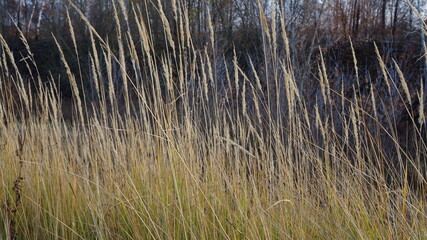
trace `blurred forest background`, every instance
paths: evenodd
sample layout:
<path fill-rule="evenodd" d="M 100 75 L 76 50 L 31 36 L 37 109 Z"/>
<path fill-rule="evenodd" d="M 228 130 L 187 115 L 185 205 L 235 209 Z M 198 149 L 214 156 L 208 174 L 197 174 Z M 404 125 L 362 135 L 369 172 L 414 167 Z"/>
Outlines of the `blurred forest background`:
<path fill-rule="evenodd" d="M 195 49 L 203 49 L 209 41 L 209 32 L 208 17 L 211 17 L 216 38 L 215 47 L 216 54 L 231 60 L 235 51 L 240 65 L 249 68 L 249 58 L 255 65 L 257 70 L 263 63 L 263 37 L 270 37 L 264 34 L 259 11 L 263 11 L 269 22 L 282 20 L 279 12 L 284 13 L 283 18 L 286 22 L 290 48 L 292 53 L 291 59 L 299 79 L 307 79 L 310 75 L 318 73 L 317 65 L 312 63 L 318 60 L 319 46 L 323 49 L 328 69 L 336 75 L 352 75 L 353 63 L 349 40 L 352 40 L 360 64 L 359 69 L 364 73 L 371 74 L 375 73 L 376 58 L 373 42 L 377 44 L 384 59 L 395 58 L 408 79 L 419 78 L 423 64 L 422 56 L 424 40 L 421 31 L 421 21 L 415 10 L 423 13 L 426 0 L 330 0 L 326 1 L 314 0 L 262 0 L 259 7 L 257 1 L 227 0 L 186 0 L 178 1 L 188 12 L 189 29 L 192 34 L 192 44 Z M 66 46 L 72 46 L 69 20 L 73 25 L 80 52 L 79 56 L 82 66 L 84 84 L 90 85 L 90 31 L 80 16 L 70 4 L 73 3 L 85 15 L 102 38 L 116 35 L 117 27 L 114 21 L 114 8 L 112 1 L 98 0 L 0 0 L 0 32 L 7 40 L 19 60 L 21 52 L 25 52 L 25 48 L 19 39 L 19 28 L 28 40 L 37 62 L 41 76 L 56 77 L 62 72 L 58 53 L 52 39 L 52 34 Z M 123 30 L 131 29 L 130 33 L 138 33 L 132 11 L 133 5 L 143 13 L 148 24 L 159 56 L 166 50 L 164 29 L 155 27 L 161 25 L 163 21 L 158 10 L 159 3 L 161 3 L 172 30 L 177 29 L 172 0 L 125 0 L 119 7 L 130 15 L 120 16 L 130 21 L 122 25 Z M 66 51 L 67 57 L 75 58 L 75 51 L 70 47 Z M 171 33 L 174 38 L 178 37 L 176 31 Z M 280 28 L 272 31 L 280 35 Z M 66 93 L 67 89 L 65 82 L 62 90 Z M 25 64 L 21 64 L 22 70 L 26 70 Z M 283 43 L 278 44 L 283 47 Z"/>
<path fill-rule="evenodd" d="M 384 66 L 395 86 L 392 90 L 386 105 L 379 109 L 382 125 L 390 115 L 398 126 L 404 126 L 410 118 L 406 106 L 416 110 L 420 104 L 416 91 L 426 77 L 425 44 L 422 19 L 427 1 L 423 0 L 273 0 L 252 1 L 232 0 L 191 0 L 181 1 L 159 0 L 127 0 L 123 1 L 87 0 L 0 0 L 0 31 L 14 54 L 20 72 L 25 78 L 29 86 L 36 88 L 41 83 L 47 83 L 53 78 L 62 96 L 64 117 L 71 119 L 71 101 L 72 91 L 63 66 L 53 36 L 59 41 L 72 72 L 77 75 L 80 91 L 85 99 L 85 104 L 95 100 L 96 85 L 91 66 L 96 65 L 92 43 L 106 45 L 116 53 L 116 60 L 112 61 L 113 73 L 112 80 L 119 93 L 123 92 L 123 84 L 119 61 L 120 41 L 134 41 L 137 53 L 143 49 L 138 22 L 144 22 L 147 26 L 155 59 L 159 62 L 166 56 L 179 51 L 203 66 L 206 60 L 199 53 L 211 57 L 214 78 L 218 93 L 226 96 L 236 90 L 226 84 L 227 74 L 235 74 L 234 62 L 238 64 L 252 84 L 259 78 L 263 92 L 275 99 L 284 91 L 283 87 L 269 88 L 279 78 L 277 60 L 288 58 L 292 64 L 293 75 L 309 107 L 322 103 L 321 70 L 327 73 L 332 90 L 343 93 L 346 99 L 370 99 L 371 89 L 375 89 L 379 96 L 385 96 L 387 85 L 378 60 L 379 55 L 384 61 Z M 405 78 L 411 92 L 412 99 L 405 103 L 399 96 L 402 87 L 399 81 L 400 75 Z M 169 37 L 179 43 L 185 38 L 192 43 L 180 50 L 170 48 Z M 133 66 L 132 49 L 125 49 L 124 63 L 129 67 Z M 140 55 L 142 80 L 150 84 L 149 74 L 143 73 L 148 66 Z M 269 104 L 269 113 L 283 112 L 286 107 Z M 26 38 L 34 56 L 29 56 L 25 45 L 20 37 Z M 172 78 L 177 79 L 179 66 L 172 66 Z M 28 64 L 29 57 L 34 58 L 37 71 Z M 196 89 L 199 83 L 188 78 L 187 82 Z M 178 36 L 184 29 L 192 35 Z M 288 43 L 284 43 L 283 33 L 287 34 Z M 231 94 L 238 104 L 239 95 Z M 163 28 L 165 24 L 171 28 L 169 33 Z M 336 115 L 334 123 L 339 124 L 339 115 Z M 158 73 L 165 78 L 163 70 L 159 69 Z M 343 104 L 338 111 L 347 111 Z M 215 34 L 215 40 L 211 43 L 211 34 Z M 286 31 L 282 31 L 281 26 L 286 26 Z M 77 51 L 72 42 L 76 41 Z M 270 98 L 261 101 L 270 102 Z M 287 56 L 287 45 L 290 50 Z M 37 80 L 34 75 L 41 76 Z"/>

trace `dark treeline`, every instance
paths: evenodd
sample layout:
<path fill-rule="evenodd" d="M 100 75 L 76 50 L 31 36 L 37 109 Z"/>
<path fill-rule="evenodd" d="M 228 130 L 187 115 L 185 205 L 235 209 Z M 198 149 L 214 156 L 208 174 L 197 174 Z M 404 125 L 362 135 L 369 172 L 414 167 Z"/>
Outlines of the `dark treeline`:
<path fill-rule="evenodd" d="M 288 28 L 291 45 L 297 47 L 312 42 L 326 44 L 331 44 L 342 41 L 346 41 L 350 37 L 354 39 L 364 39 L 401 40 L 420 25 L 415 9 L 424 9 L 425 0 L 332 0 L 328 1 L 312 0 L 261 0 L 258 7 L 258 1 L 226 0 L 185 0 L 187 1 L 175 1 L 187 9 L 192 33 L 196 40 L 200 40 L 209 31 L 207 21 L 210 13 L 215 29 L 225 43 L 239 45 L 251 42 L 248 33 L 256 34 L 261 29 L 259 13 L 260 9 L 267 15 L 270 22 L 273 18 L 280 19 L 279 13 L 272 16 L 274 12 L 283 12 Z M 73 9 L 69 2 L 74 3 L 90 21 L 97 31 L 103 36 L 111 35 L 115 31 L 113 1 L 91 0 L 0 0 L 0 33 L 5 36 L 12 37 L 18 34 L 16 28 L 21 29 L 27 38 L 36 39 L 49 39 L 52 34 L 65 36 L 69 35 L 67 19 L 67 10 Z M 133 6 L 141 10 L 154 27 L 161 22 L 157 9 L 160 2 L 172 23 L 174 1 L 168 0 L 124 0 L 122 4 L 117 4 L 116 8 L 125 8 L 131 18 Z M 81 39 L 87 38 L 88 31 L 78 15 L 75 11 L 70 11 L 70 16 L 75 28 L 76 35 Z M 413 8 L 409 6 L 408 2 L 412 2 Z"/>
<path fill-rule="evenodd" d="M 134 11 L 140 11 L 150 25 L 157 49 L 161 52 L 165 46 L 163 28 L 155 28 L 163 23 L 158 11 L 160 2 L 173 29 L 177 29 L 174 13 L 174 3 L 186 9 L 194 47 L 202 49 L 208 41 L 209 31 L 208 18 L 211 18 L 216 36 L 216 50 L 228 55 L 232 56 L 234 48 L 242 62 L 248 56 L 255 59 L 262 54 L 262 32 L 260 10 L 267 16 L 267 22 L 278 21 L 282 12 L 286 22 L 293 63 L 303 68 L 310 65 L 318 46 L 329 47 L 349 42 L 350 37 L 354 42 L 363 41 L 376 41 L 380 43 L 391 43 L 420 44 L 420 22 L 415 9 L 421 10 L 425 4 L 425 0 L 410 0 L 412 8 L 406 0 L 332 0 L 328 1 L 310 0 L 269 0 L 253 1 L 231 0 L 188 0 L 184 1 L 160 0 L 125 0 L 120 3 L 106 0 L 0 0 L 0 34 L 10 41 L 19 37 L 19 28 L 30 42 L 48 41 L 44 44 L 35 44 L 35 48 L 48 45 L 53 34 L 62 41 L 70 42 L 69 19 L 72 23 L 76 37 L 83 51 L 90 40 L 89 31 L 79 15 L 71 5 L 71 1 L 86 16 L 101 37 L 116 36 L 116 26 L 114 19 L 114 6 L 120 11 L 124 9 L 129 15 L 119 17 L 129 18 L 129 25 L 121 27 L 133 29 L 132 33 L 136 33 Z M 281 29 L 275 29 L 278 34 Z"/>
<path fill-rule="evenodd" d="M 418 12 L 422 14 L 426 0 L 331 0 L 327 1 L 313 0 L 262 0 L 258 1 L 230 0 L 125 0 L 121 1 L 109 0 L 0 0 L 0 33 L 8 42 L 17 59 L 22 59 L 26 54 L 25 46 L 19 39 L 21 32 L 28 41 L 42 79 L 57 78 L 64 96 L 71 96 L 71 91 L 65 76 L 66 74 L 52 36 L 56 37 L 59 41 L 74 73 L 81 76 L 80 87 L 90 96 L 94 86 L 91 81 L 91 31 L 85 21 L 87 19 L 99 35 L 92 37 L 106 39 L 112 49 L 118 49 L 117 40 L 119 31 L 123 40 L 130 36 L 138 42 L 137 21 L 144 21 L 148 26 L 156 56 L 160 60 L 169 50 L 165 31 L 164 24 L 159 10 L 161 6 L 170 27 L 172 38 L 179 43 L 179 29 L 183 27 L 191 33 L 192 50 L 213 51 L 216 56 L 224 57 L 224 61 L 218 59 L 214 67 L 217 76 L 224 75 L 225 67 L 232 72 L 234 55 L 243 71 L 251 78 L 251 63 L 263 76 L 271 70 L 265 66 L 265 55 L 274 50 L 280 58 L 285 55 L 285 44 L 281 37 L 277 37 L 277 50 L 265 45 L 271 43 L 272 33 L 281 36 L 280 21 L 284 20 L 291 53 L 290 59 L 298 82 L 305 91 L 304 95 L 314 102 L 320 93 L 317 79 L 319 71 L 320 58 L 319 49 L 322 49 L 331 82 L 338 89 L 341 85 L 342 79 L 346 79 L 345 92 L 352 92 L 356 76 L 360 77 L 362 92 L 363 84 L 370 84 L 382 78 L 375 51 L 375 43 L 384 59 L 386 66 L 397 78 L 397 72 L 394 68 L 393 59 L 397 62 L 410 85 L 418 86 L 424 72 L 423 47 L 424 38 L 421 32 L 422 21 Z M 358 74 L 354 70 L 352 45 L 358 60 Z M 28 72 L 26 61 L 17 61 L 22 72 Z M 210 46 L 211 27 L 215 34 L 214 50 Z M 71 26 L 78 46 L 78 52 L 74 51 Z M 115 11 L 122 25 L 117 27 Z M 76 59 L 76 54 L 79 54 L 80 67 Z M 184 20 L 177 19 L 177 16 L 189 18 Z M 264 86 L 267 79 L 261 79 Z M 184 22 L 188 26 L 179 26 Z"/>

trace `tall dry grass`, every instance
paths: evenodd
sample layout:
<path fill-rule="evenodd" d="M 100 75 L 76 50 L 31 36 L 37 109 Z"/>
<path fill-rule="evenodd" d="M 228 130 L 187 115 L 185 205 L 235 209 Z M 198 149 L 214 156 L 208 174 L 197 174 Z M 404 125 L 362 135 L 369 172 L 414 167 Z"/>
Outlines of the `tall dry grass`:
<path fill-rule="evenodd" d="M 251 62 L 251 70 L 243 70 L 235 56 L 231 63 L 222 57 L 217 48 L 214 29 L 209 16 L 209 38 L 204 49 L 196 50 L 192 42 L 188 14 L 181 1 L 174 1 L 174 25 L 170 24 L 159 2 L 155 4 L 164 26 L 152 26 L 144 20 L 143 10 L 136 7 L 126 10 L 121 0 L 114 8 L 118 35 L 111 39 L 102 39 L 81 11 L 75 8 L 89 29 L 91 38 L 90 67 L 95 93 L 78 87 L 82 72 L 72 72 L 61 45 L 57 42 L 61 57 L 73 93 L 72 122 L 64 117 L 65 107 L 54 79 L 45 79 L 37 90 L 27 86 L 27 79 L 20 74 L 13 54 L 1 35 L 0 80 L 0 239 L 422 239 L 427 238 L 425 139 L 422 134 L 424 89 L 416 90 L 421 103 L 418 109 L 411 109 L 411 92 L 399 70 L 399 81 L 393 81 L 379 53 L 378 58 L 390 97 L 382 99 L 371 83 L 369 97 L 363 102 L 355 89 L 353 99 L 345 98 L 343 91 L 332 87 L 323 60 L 319 65 L 320 98 L 313 107 L 305 97 L 304 90 L 297 81 L 290 57 L 283 12 L 274 12 L 279 20 L 270 22 L 261 10 L 260 17 L 263 34 L 263 69 L 259 69 Z M 404 146 L 397 133 L 399 127 L 391 115 L 380 118 L 380 110 L 388 107 L 393 89 L 403 89 L 397 93 L 410 117 L 410 126 L 413 131 L 406 141 L 411 147 Z M 166 52 L 159 54 L 154 49 L 152 28 L 164 29 Z M 132 32 L 128 22 L 135 19 L 136 32 Z M 78 46 L 73 36 L 73 49 L 78 54 Z M 31 50 L 23 37 L 30 57 Z M 383 143 L 385 137 L 392 145 Z"/>

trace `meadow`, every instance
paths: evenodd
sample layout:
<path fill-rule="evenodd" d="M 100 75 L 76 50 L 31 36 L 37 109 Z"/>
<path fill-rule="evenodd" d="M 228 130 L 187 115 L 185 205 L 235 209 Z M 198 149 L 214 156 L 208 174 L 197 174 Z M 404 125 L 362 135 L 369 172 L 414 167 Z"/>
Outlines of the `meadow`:
<path fill-rule="evenodd" d="M 425 92 L 423 81 L 415 87 L 408 85 L 396 62 L 396 74 L 391 74 L 379 50 L 375 54 L 383 77 L 376 83 L 368 84 L 368 95 L 363 95 L 355 90 L 359 80 L 356 54 L 352 55 L 356 76 L 351 97 L 347 97 L 342 86 L 333 84 L 320 51 L 317 77 L 306 77 L 316 83 L 319 99 L 308 99 L 304 83 L 297 80 L 291 57 L 284 19 L 269 21 L 261 10 L 260 21 L 263 27 L 263 63 L 242 67 L 236 57 L 227 60 L 216 48 L 217 40 L 210 21 L 207 45 L 199 49 L 194 45 L 185 7 L 174 1 L 175 24 L 173 29 L 159 4 L 158 10 L 163 22 L 162 26 L 153 26 L 144 21 L 143 10 L 136 7 L 128 15 L 119 3 L 115 8 L 116 36 L 101 37 L 86 17 L 77 7 L 70 9 L 80 15 L 90 34 L 90 91 L 83 89 L 79 58 L 78 43 L 73 37 L 71 49 L 76 55 L 75 59 L 67 59 L 63 44 L 55 42 L 66 75 L 59 76 L 69 82 L 72 99 L 65 103 L 55 76 L 43 80 L 38 74 L 32 51 L 21 32 L 21 40 L 27 48 L 27 54 L 18 60 L 4 38 L 0 38 L 0 239 L 427 239 L 426 177 Z M 160 28 L 164 33 L 165 52 L 156 53 L 151 32 L 153 27 Z M 399 108 L 408 115 L 406 125 L 399 125 L 393 114 Z M 17 66 L 17 62 L 24 62 L 32 74 L 25 76 Z M 130 21 L 137 23 L 136 33 L 125 27 Z M 69 30 L 73 36 L 73 26 L 70 20 Z"/>

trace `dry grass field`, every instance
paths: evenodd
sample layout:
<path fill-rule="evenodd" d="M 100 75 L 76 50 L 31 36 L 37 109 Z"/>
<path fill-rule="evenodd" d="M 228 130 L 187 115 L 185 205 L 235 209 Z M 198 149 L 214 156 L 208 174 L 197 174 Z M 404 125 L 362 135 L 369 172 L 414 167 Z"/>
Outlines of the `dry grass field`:
<path fill-rule="evenodd" d="M 264 69 L 243 69 L 236 59 L 231 59 L 231 66 L 218 71 L 226 60 L 215 51 L 215 35 L 212 30 L 207 45 L 202 51 L 194 48 L 184 8 L 178 7 L 174 10 L 178 24 L 174 30 L 159 7 L 163 25 L 166 47 L 165 53 L 155 53 L 150 31 L 153 26 L 143 20 L 141 9 L 135 8 L 132 14 L 123 19 L 120 6 L 116 10 L 117 36 L 102 39 L 81 12 L 81 17 L 91 34 L 91 80 L 94 91 L 89 95 L 80 88 L 81 75 L 71 70 L 72 59 L 66 59 L 62 44 L 57 42 L 63 67 L 72 90 L 72 101 L 64 102 L 54 77 L 42 80 L 35 72 L 30 78 L 19 73 L 16 57 L 0 35 L 0 239 L 336 239 L 427 239 L 426 176 L 426 145 L 424 127 L 425 90 L 420 83 L 417 90 L 407 84 L 402 74 L 393 81 L 378 51 L 378 63 L 382 69 L 384 89 L 378 90 L 371 84 L 367 95 L 361 96 L 355 89 L 352 99 L 332 86 L 324 64 L 320 60 L 318 83 L 321 99 L 314 105 L 307 99 L 301 84 L 297 82 L 290 58 L 284 22 L 267 22 L 262 12 L 260 18 L 264 29 Z M 388 106 L 399 107 L 406 112 L 408 121 L 403 127 L 395 120 Z M 138 32 L 120 31 L 129 18 L 136 18 Z M 27 65 L 33 67 L 31 50 L 28 46 Z M 405 140 L 400 133 L 404 127 L 407 134 Z M 29 86 L 29 81 L 40 82 L 34 87 Z M 73 38 L 76 55 L 78 45 Z M 284 46 L 279 52 L 278 41 Z M 270 29 L 279 29 L 280 35 Z M 411 104 L 418 98 L 418 105 Z"/>

